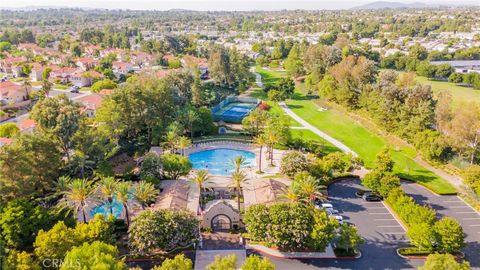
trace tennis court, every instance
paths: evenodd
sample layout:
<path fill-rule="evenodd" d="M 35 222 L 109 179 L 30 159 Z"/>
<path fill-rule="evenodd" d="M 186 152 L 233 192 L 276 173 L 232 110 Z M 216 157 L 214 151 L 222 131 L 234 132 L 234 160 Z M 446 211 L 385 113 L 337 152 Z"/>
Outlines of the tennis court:
<path fill-rule="evenodd" d="M 216 121 L 222 120 L 222 121 L 234 123 L 240 123 L 244 117 L 246 117 L 252 109 L 253 110 L 257 105 L 257 103 L 248 102 L 250 103 L 243 102 L 239 102 L 239 100 L 231 100 L 231 102 L 226 102 L 221 105 L 218 109 L 214 111 L 214 117 Z"/>

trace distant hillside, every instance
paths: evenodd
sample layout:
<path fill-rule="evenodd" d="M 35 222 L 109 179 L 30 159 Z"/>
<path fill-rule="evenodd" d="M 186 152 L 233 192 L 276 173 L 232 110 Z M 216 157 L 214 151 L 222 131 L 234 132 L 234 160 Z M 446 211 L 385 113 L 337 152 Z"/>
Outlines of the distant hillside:
<path fill-rule="evenodd" d="M 374 2 L 367 4 L 363 5 L 352 8 L 352 9 L 357 10 L 368 10 L 387 9 L 391 9 L 410 8 L 423 8 L 432 7 L 428 5 L 423 3 L 418 2 L 412 3 L 391 2 L 385 1 L 376 1 L 378 2 Z"/>

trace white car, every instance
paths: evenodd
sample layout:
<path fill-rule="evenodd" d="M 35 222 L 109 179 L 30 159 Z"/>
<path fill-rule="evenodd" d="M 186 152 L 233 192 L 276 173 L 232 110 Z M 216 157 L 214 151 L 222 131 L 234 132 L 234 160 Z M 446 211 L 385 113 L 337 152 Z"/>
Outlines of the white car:
<path fill-rule="evenodd" d="M 336 219 L 339 223 L 341 226 L 343 223 L 343 217 L 339 215 L 329 215 L 332 217 Z"/>
<path fill-rule="evenodd" d="M 333 209 L 333 205 L 329 203 L 322 203 L 321 206 L 321 208 L 327 209 L 331 208 L 329 209 Z"/>
<path fill-rule="evenodd" d="M 327 208 L 325 209 L 328 214 L 331 215 L 335 215 L 339 213 L 339 211 L 335 209 L 331 208 Z"/>

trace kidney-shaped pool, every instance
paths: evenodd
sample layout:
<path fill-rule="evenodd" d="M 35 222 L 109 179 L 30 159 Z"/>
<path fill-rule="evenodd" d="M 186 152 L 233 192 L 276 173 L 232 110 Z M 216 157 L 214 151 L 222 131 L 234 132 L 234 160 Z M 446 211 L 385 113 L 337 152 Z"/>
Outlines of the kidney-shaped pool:
<path fill-rule="evenodd" d="M 256 163 L 256 156 L 253 152 L 241 150 L 232 149 L 224 148 L 217 148 L 219 149 L 214 149 L 202 151 L 190 154 L 189 158 L 192 163 L 194 169 L 200 170 L 201 169 L 205 169 L 209 171 L 213 175 L 217 175 L 228 176 L 233 172 L 234 168 L 232 161 L 236 156 L 243 156 L 246 161 L 244 167 L 254 167 Z"/>

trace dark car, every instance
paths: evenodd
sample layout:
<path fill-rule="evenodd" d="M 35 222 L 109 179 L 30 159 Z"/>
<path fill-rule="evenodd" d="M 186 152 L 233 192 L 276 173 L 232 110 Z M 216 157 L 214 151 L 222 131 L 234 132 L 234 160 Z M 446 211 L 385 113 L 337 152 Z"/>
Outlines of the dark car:
<path fill-rule="evenodd" d="M 366 201 L 370 201 L 371 202 L 376 201 L 380 201 L 384 198 L 380 195 L 375 193 L 366 193 L 361 197 Z"/>

